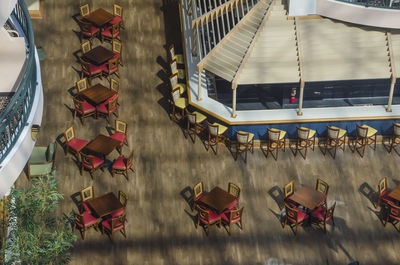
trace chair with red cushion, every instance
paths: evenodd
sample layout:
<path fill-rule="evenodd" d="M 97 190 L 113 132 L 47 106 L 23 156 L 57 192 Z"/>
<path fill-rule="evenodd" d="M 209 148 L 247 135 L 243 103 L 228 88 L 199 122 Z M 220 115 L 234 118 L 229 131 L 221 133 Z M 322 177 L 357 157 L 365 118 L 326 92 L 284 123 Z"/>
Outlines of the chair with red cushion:
<path fill-rule="evenodd" d="M 98 227 L 99 220 L 88 212 L 84 212 L 83 214 L 76 214 L 75 217 L 75 224 L 73 228 L 77 227 L 80 231 L 82 239 L 84 240 L 85 236 L 85 232 L 89 229 L 93 227 L 94 227 L 97 231 Z"/>
<path fill-rule="evenodd" d="M 205 194 L 203 186 L 203 182 L 202 181 L 198 183 L 193 187 L 193 198 L 192 211 L 194 210 L 194 209 L 197 205 L 198 200 L 200 200 Z"/>
<path fill-rule="evenodd" d="M 121 232 L 126 239 L 125 221 L 126 223 L 126 214 L 124 213 L 119 216 L 114 218 L 110 218 L 105 220 L 102 222 L 101 221 L 102 233 L 107 232 L 109 235 L 111 240 L 113 240 L 113 234 L 118 231 L 122 231 Z"/>
<path fill-rule="evenodd" d="M 292 207 L 297 207 L 292 203 L 290 201 L 290 196 L 293 195 L 294 191 L 294 181 L 292 181 L 290 182 L 284 186 L 284 199 L 282 205 L 281 204 L 280 209 L 282 209 L 284 205 L 290 203 L 288 204 Z"/>
<path fill-rule="evenodd" d="M 91 213 L 91 211 L 89 207 L 86 202 L 87 200 L 92 199 L 95 197 L 94 194 L 94 187 L 92 186 L 90 186 L 80 191 L 81 203 L 81 213 L 87 212 Z"/>
<path fill-rule="evenodd" d="M 117 118 L 119 116 L 117 103 L 118 97 L 117 97 L 111 100 L 107 103 L 100 104 L 100 105 L 96 107 L 97 116 L 98 115 L 103 115 L 106 119 L 109 124 L 111 117 L 112 114 L 115 114 Z"/>
<path fill-rule="evenodd" d="M 200 224 L 200 223 L 204 225 L 206 230 L 206 234 L 208 235 L 210 226 L 211 226 L 214 224 L 220 225 L 221 223 L 221 216 L 209 209 L 206 209 L 199 206 L 201 205 L 196 205 L 196 209 L 198 210 L 197 222 L 196 229 Z"/>
<path fill-rule="evenodd" d="M 96 112 L 96 108 L 87 102 L 88 101 L 78 99 L 76 96 L 75 98 L 73 98 L 75 110 L 74 113 L 74 121 L 75 119 L 77 114 L 79 114 L 81 119 L 82 124 L 84 125 L 84 119 L 91 116 L 95 116 Z"/>
<path fill-rule="evenodd" d="M 379 196 L 376 206 L 377 209 L 379 207 L 382 201 L 387 204 L 395 204 L 395 202 L 387 195 L 391 192 L 390 191 L 387 187 L 387 178 L 385 177 L 379 181 L 378 188 L 378 192 Z"/>
<path fill-rule="evenodd" d="M 285 204 L 285 206 L 286 214 L 284 223 L 283 228 L 285 228 L 286 224 L 289 222 L 295 225 L 295 230 L 294 232 L 296 236 L 298 224 L 299 225 L 303 224 L 303 222 L 309 218 L 309 215 L 302 211 L 301 210 L 290 207 L 288 204 Z"/>
<path fill-rule="evenodd" d="M 98 38 L 99 36 L 100 30 L 98 27 L 94 26 L 90 23 L 86 22 L 82 20 L 78 20 L 78 23 L 81 31 L 80 32 L 80 42 L 82 42 L 83 37 L 88 37 L 91 43 L 92 45 L 93 43 L 93 38 L 97 36 Z"/>
<path fill-rule="evenodd" d="M 123 208 L 114 212 L 111 214 L 112 218 L 116 218 L 122 214 L 126 212 L 125 211 L 128 199 L 127 195 L 123 192 L 121 191 L 120 190 L 118 195 L 120 203 L 123 205 Z M 127 223 L 127 220 L 126 221 Z"/>
<path fill-rule="evenodd" d="M 119 70 L 119 62 L 120 58 L 118 57 L 110 59 L 107 63 L 106 63 L 102 66 L 103 68 L 103 73 L 107 76 L 108 80 L 110 78 L 112 74 L 117 74 L 115 75 L 119 78 L 120 77 Z"/>
<path fill-rule="evenodd" d="M 237 185 L 232 183 L 228 183 L 228 193 L 236 197 L 236 199 L 229 207 L 228 205 L 228 209 L 233 209 L 239 202 L 240 193 L 241 189 Z"/>
<path fill-rule="evenodd" d="M 81 73 L 81 78 L 82 80 L 84 76 L 87 76 L 88 77 L 88 81 L 90 85 L 93 78 L 99 77 L 102 81 L 102 77 L 103 71 L 107 70 L 105 65 L 98 66 L 85 61 L 81 58 L 79 58 L 82 70 Z"/>
<path fill-rule="evenodd" d="M 113 12 L 114 18 L 109 22 L 111 25 L 120 24 L 121 28 L 125 29 L 124 28 L 123 18 L 123 8 L 120 6 L 116 4 L 114 4 L 113 7 Z"/>
<path fill-rule="evenodd" d="M 222 223 L 226 225 L 229 225 L 229 231 L 228 229 L 229 236 L 231 233 L 231 226 L 234 224 L 238 224 L 241 230 L 243 230 L 242 219 L 241 219 L 244 207 L 239 208 L 241 209 L 233 209 L 228 212 L 223 213 L 221 216 Z"/>
<path fill-rule="evenodd" d="M 122 149 L 124 142 L 129 148 L 129 145 L 127 139 L 127 123 L 120 120 L 115 120 L 115 133 L 110 136 L 112 138 L 119 141 L 120 142 L 120 146 L 118 148 L 119 153 L 122 153 Z"/>
<path fill-rule="evenodd" d="M 120 24 L 114 24 L 104 29 L 101 33 L 101 41 L 103 44 L 104 40 L 109 40 L 111 43 L 114 39 L 118 39 L 121 40 L 120 35 Z"/>
<path fill-rule="evenodd" d="M 124 174 L 127 180 L 129 180 L 129 173 L 128 175 L 129 170 L 135 171 L 132 160 L 133 158 L 133 150 L 128 157 L 128 158 L 123 157 L 125 156 L 120 156 L 113 162 L 112 167 L 112 176 L 113 178 L 115 174 Z"/>
<path fill-rule="evenodd" d="M 331 220 L 332 220 L 332 224 L 335 225 L 333 216 L 336 204 L 336 202 L 329 208 L 327 208 L 326 205 L 319 206 L 316 210 L 311 213 L 311 219 L 318 224 L 323 223 L 324 227 L 324 232 L 326 232 L 326 224 Z"/>
<path fill-rule="evenodd" d="M 112 59 L 119 58 L 119 62 L 121 66 L 123 66 L 122 55 L 122 43 L 115 39 L 112 42 L 112 50 L 114 53 L 115 54 Z"/>
<path fill-rule="evenodd" d="M 89 170 L 91 178 L 93 179 L 93 175 L 95 171 L 99 168 L 103 171 L 104 171 L 104 159 L 97 157 L 93 155 L 87 155 L 81 152 L 82 161 L 81 164 L 80 171 L 80 175 L 82 175 L 83 168 Z"/>
<path fill-rule="evenodd" d="M 383 224 L 384 224 L 385 227 L 388 221 L 392 222 L 395 227 L 398 222 L 399 224 L 400 218 L 400 206 L 398 206 L 394 204 L 386 204 L 385 206 L 387 209 L 387 214 Z M 400 228 L 397 228 L 398 231 L 400 231 Z"/>
<path fill-rule="evenodd" d="M 74 153 L 77 157 L 77 158 L 80 163 L 80 152 L 88 143 L 88 141 L 81 139 L 75 138 L 75 133 L 74 128 L 72 125 L 71 127 L 67 129 L 64 133 L 64 137 L 66 141 L 65 148 L 65 154 L 67 154 L 69 152 Z"/>

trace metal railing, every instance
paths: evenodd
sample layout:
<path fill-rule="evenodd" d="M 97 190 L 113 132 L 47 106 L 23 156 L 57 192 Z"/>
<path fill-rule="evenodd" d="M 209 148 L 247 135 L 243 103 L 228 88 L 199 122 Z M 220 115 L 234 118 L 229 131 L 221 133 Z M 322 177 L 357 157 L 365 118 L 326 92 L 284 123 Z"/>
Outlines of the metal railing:
<path fill-rule="evenodd" d="M 25 35 L 27 47 L 27 65 L 21 82 L 19 86 L 8 105 L 0 116 L 0 164 L 3 160 L 14 146 L 21 134 L 31 112 L 37 85 L 35 54 L 34 37 L 32 26 L 29 14 L 24 0 L 18 0 L 17 4 L 12 13 L 12 16 L 16 19 Z"/>
<path fill-rule="evenodd" d="M 400 11 L 400 0 L 338 0 L 336 1 L 343 2 L 344 2 L 352 4 L 359 5 L 367 7 L 385 8 L 392 9 L 399 9 Z"/>

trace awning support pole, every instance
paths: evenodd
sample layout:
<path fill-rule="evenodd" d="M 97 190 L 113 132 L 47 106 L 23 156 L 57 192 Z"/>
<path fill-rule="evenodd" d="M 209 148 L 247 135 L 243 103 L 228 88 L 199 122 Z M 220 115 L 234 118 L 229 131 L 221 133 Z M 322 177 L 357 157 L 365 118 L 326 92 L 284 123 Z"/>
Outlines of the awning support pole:
<path fill-rule="evenodd" d="M 396 78 L 392 75 L 390 88 L 388 104 L 386 110 L 386 112 L 392 112 L 391 106 L 392 104 L 394 89 L 396 82 Z"/>
<path fill-rule="evenodd" d="M 201 95 L 201 76 L 203 68 L 202 66 L 198 66 L 198 86 L 197 101 L 201 101 L 202 100 Z"/>
<path fill-rule="evenodd" d="M 232 118 L 236 118 L 237 117 L 236 112 L 236 97 L 237 83 L 233 82 L 232 83 L 233 95 L 232 112 L 231 116 Z"/>
<path fill-rule="evenodd" d="M 299 108 L 297 114 L 299 116 L 303 115 L 302 108 L 303 102 L 303 98 L 304 90 L 305 82 L 302 80 L 300 80 L 300 87 L 299 104 Z"/>

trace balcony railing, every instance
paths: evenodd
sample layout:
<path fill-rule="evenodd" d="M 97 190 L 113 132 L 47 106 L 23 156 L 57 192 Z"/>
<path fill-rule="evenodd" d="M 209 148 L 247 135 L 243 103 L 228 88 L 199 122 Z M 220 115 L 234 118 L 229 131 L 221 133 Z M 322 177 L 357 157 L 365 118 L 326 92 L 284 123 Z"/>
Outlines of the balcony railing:
<path fill-rule="evenodd" d="M 385 8 L 392 9 L 399 9 L 400 11 L 400 0 L 338 0 L 336 1 L 344 2 L 352 4 L 359 5 L 367 7 Z"/>
<path fill-rule="evenodd" d="M 30 17 L 24 0 L 18 0 L 15 8 L 12 13 L 12 14 L 21 27 L 26 39 L 27 47 L 27 66 L 21 82 L 16 92 L 0 117 L 0 164 L 3 160 L 14 146 L 21 134 L 31 112 L 32 107 L 36 90 L 37 83 L 36 68 L 35 55 L 34 36 Z"/>

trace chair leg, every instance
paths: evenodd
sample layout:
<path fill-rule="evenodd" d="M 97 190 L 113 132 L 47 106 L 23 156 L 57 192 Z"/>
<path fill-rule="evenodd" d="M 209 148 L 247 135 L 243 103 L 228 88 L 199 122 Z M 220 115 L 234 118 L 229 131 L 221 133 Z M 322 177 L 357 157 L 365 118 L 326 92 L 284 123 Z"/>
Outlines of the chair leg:
<path fill-rule="evenodd" d="M 364 156 L 365 151 L 366 143 L 363 143 L 363 148 L 361 157 L 363 158 Z"/>
<path fill-rule="evenodd" d="M 283 226 L 284 229 L 287 223 L 287 218 L 285 218 Z"/>
<path fill-rule="evenodd" d="M 218 134 L 215 140 L 216 142 L 216 156 L 218 152 L 219 135 L 218 137 Z"/>
<path fill-rule="evenodd" d="M 374 150 L 376 150 L 377 138 L 377 134 L 376 132 L 374 139 Z"/>
<path fill-rule="evenodd" d="M 335 142 L 335 146 L 333 158 L 335 159 L 337 149 L 337 145 Z"/>
<path fill-rule="evenodd" d="M 278 160 L 279 148 L 276 148 L 276 153 L 275 160 L 277 161 Z"/>
<path fill-rule="evenodd" d="M 329 139 L 327 139 L 327 141 L 325 145 L 324 156 L 326 155 L 328 147 Z"/>
<path fill-rule="evenodd" d="M 296 150 L 294 156 L 296 156 L 298 151 L 298 148 L 299 140 L 297 140 L 296 145 Z"/>
<path fill-rule="evenodd" d="M 236 144 L 236 148 L 235 161 L 237 160 L 239 151 L 239 146 L 240 148 L 239 144 Z"/>
<path fill-rule="evenodd" d="M 354 149 L 352 150 L 353 154 L 356 150 L 358 141 L 358 137 L 357 135 L 354 145 Z"/>
<path fill-rule="evenodd" d="M 393 149 L 394 143 L 395 138 L 393 137 L 392 136 L 392 141 L 389 149 L 389 153 L 391 153 L 392 149 Z"/>
<path fill-rule="evenodd" d="M 247 148 L 248 148 L 246 145 L 245 150 L 245 163 L 247 163 Z"/>
<path fill-rule="evenodd" d="M 211 136 L 209 132 L 209 138 L 208 136 L 209 140 L 208 138 L 208 144 L 207 151 L 209 151 L 211 142 Z"/>
<path fill-rule="evenodd" d="M 307 144 L 306 142 L 305 150 L 305 154 L 304 159 L 306 159 L 307 152 L 308 146 L 307 148 Z"/>

